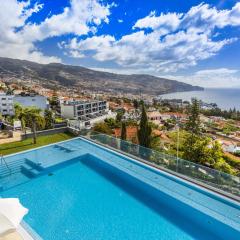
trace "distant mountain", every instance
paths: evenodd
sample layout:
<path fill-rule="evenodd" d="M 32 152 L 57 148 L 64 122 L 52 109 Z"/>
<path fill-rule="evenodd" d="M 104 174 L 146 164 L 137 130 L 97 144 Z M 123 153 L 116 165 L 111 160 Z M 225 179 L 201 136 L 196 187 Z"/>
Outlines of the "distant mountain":
<path fill-rule="evenodd" d="M 180 82 L 163 78 L 159 78 L 154 76 L 141 74 L 124 75 L 92 70 L 84 67 L 67 65 L 55 63 L 47 64 L 40 64 L 33 62 L 22 60 L 3 58 L 0 57 L 0 79 L 9 81 L 13 81 L 32 82 L 37 83 L 45 87 L 54 88 L 56 85 L 61 87 L 78 87 L 81 89 L 94 90 L 96 91 L 134 93 L 134 94 L 143 93 L 154 95 L 157 95 L 166 93 L 188 91 L 199 90 L 203 90 L 203 88 Z"/>

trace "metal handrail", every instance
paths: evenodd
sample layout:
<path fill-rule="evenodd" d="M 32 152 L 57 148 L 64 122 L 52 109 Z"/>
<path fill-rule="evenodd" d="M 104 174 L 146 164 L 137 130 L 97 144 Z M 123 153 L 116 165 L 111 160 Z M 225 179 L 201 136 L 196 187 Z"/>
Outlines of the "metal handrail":
<path fill-rule="evenodd" d="M 5 159 L 3 155 L 1 155 L 1 165 L 5 164 L 5 165 L 8 170 L 10 175 L 12 174 L 12 172 Z"/>

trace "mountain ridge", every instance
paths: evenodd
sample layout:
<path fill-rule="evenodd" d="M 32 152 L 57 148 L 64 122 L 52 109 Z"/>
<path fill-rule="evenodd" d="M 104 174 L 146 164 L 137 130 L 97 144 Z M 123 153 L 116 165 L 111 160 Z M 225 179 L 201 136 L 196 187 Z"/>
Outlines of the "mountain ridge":
<path fill-rule="evenodd" d="M 102 91 L 107 92 L 118 92 L 137 94 L 141 93 L 153 95 L 160 95 L 160 94 L 177 92 L 199 90 L 203 90 L 203 88 L 177 81 L 145 74 L 119 74 L 95 70 L 79 66 L 67 65 L 60 63 L 41 64 L 25 60 L 6 58 L 0 57 L 0 79 L 4 81 L 20 81 L 24 83 L 32 82 L 49 88 L 53 88 L 57 86 L 61 87 L 75 87 L 80 88 L 83 90 Z"/>

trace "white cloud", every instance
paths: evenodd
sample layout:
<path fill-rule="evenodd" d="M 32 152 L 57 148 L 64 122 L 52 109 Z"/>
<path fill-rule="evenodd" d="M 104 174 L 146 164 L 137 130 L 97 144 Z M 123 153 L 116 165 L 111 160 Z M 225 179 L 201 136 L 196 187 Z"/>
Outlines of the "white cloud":
<path fill-rule="evenodd" d="M 24 37 L 29 38 L 33 40 L 43 40 L 50 37 L 59 36 L 71 33 L 77 35 L 85 35 L 91 32 L 96 32 L 96 26 L 100 25 L 103 22 L 108 23 L 109 21 L 108 17 L 110 14 L 109 5 L 105 6 L 101 5 L 98 0 L 71 0 L 70 3 L 71 3 L 70 7 L 65 7 L 61 14 L 53 15 L 51 17 L 47 18 L 41 23 L 39 25 L 35 24 L 30 24 L 25 27 L 22 33 Z"/>
<path fill-rule="evenodd" d="M 96 36 L 82 40 L 78 40 L 75 38 L 69 42 L 63 44 L 70 55 L 72 50 L 79 52 L 81 57 L 92 57 L 99 61 L 112 61 L 123 67 L 129 67 L 137 69 L 147 69 L 151 72 L 174 72 L 181 69 L 196 65 L 200 61 L 211 57 L 217 54 L 225 45 L 230 44 L 238 39 L 234 38 L 215 40 L 218 30 L 227 26 L 240 26 L 240 3 L 237 3 L 231 10 L 218 10 L 214 7 L 211 7 L 207 4 L 201 4 L 191 8 L 186 14 L 178 13 L 173 13 L 161 14 L 157 17 L 155 12 L 151 12 L 149 16 L 138 20 L 133 27 L 134 32 L 124 36 L 120 39 L 116 39 L 112 36 Z M 151 31 L 146 32 L 145 29 L 151 29 Z M 91 50 L 89 53 L 87 50 Z"/>
<path fill-rule="evenodd" d="M 0 29 L 1 33 L 4 33 L 5 29 L 20 27 L 24 26 L 25 22 L 32 14 L 32 13 L 37 12 L 44 6 L 36 3 L 33 8 L 29 8 L 30 4 L 30 1 L 20 2 L 16 0 L 10 0 L 6 1 L 4 0 L 0 0 L 0 7 L 1 5 L 0 12 Z"/>
<path fill-rule="evenodd" d="M 153 32 L 149 34 L 145 34 L 143 30 L 138 32 L 124 36 L 119 40 L 115 40 L 115 38 L 109 35 L 89 38 L 83 40 L 77 41 L 76 38 L 72 39 L 69 43 L 65 43 L 65 48 L 81 52 L 82 54 L 88 50 L 92 50 L 91 55 L 94 58 L 99 61 L 111 60 L 122 66 L 127 67 L 129 66 L 137 68 L 147 68 L 151 71 L 168 72 L 173 72 L 186 67 L 196 65 L 198 61 L 206 59 L 218 53 L 226 44 L 229 44 L 236 39 L 228 39 L 215 42 L 208 37 L 208 35 L 203 33 L 199 34 L 193 31 L 186 31 L 188 32 L 180 31 L 175 34 L 169 34 L 161 40 L 159 40 L 159 36 L 157 32 Z M 85 55 L 85 57 L 89 56 L 89 53 Z"/>
<path fill-rule="evenodd" d="M 60 47 L 62 48 L 69 49 L 69 51 L 74 51 L 75 56 L 73 55 L 71 56 L 76 57 L 77 57 L 78 53 L 80 57 L 85 57 L 84 51 L 87 50 L 89 51 L 98 49 L 111 47 L 111 42 L 115 42 L 115 38 L 111 36 L 105 35 L 103 35 L 99 37 L 93 36 L 92 38 L 88 38 L 84 41 L 78 42 L 77 38 L 73 38 L 70 43 L 66 44 L 65 42 L 60 43 Z"/>
<path fill-rule="evenodd" d="M 227 88 L 240 87 L 240 71 L 236 69 L 220 68 L 216 69 L 209 69 L 201 70 L 196 72 L 192 75 L 191 76 L 181 75 L 177 76 L 171 75 L 165 75 L 161 77 L 166 77 L 172 79 L 177 80 L 191 84 L 196 85 L 198 85 L 207 88 L 217 88 L 215 87 L 223 88 Z"/>
<path fill-rule="evenodd" d="M 113 73 L 120 74 L 124 74 L 128 75 L 133 74 L 138 74 L 137 70 L 136 69 L 120 68 L 106 68 L 97 67 L 93 68 L 90 68 L 97 71 L 99 71 Z M 139 72 L 141 74 L 144 72 L 141 72 L 143 71 Z"/>
<path fill-rule="evenodd" d="M 118 19 L 118 21 L 119 23 L 123 23 L 123 20 L 122 19 Z"/>
<path fill-rule="evenodd" d="M 210 69 L 197 71 L 195 74 L 198 76 L 211 76 L 228 75 L 234 74 L 238 72 L 239 72 L 239 70 L 233 69 L 224 68 L 220 68 L 218 69 Z"/>
<path fill-rule="evenodd" d="M 192 7 L 188 13 L 182 18 L 181 23 L 181 27 L 186 28 L 193 28 L 198 30 L 199 31 L 207 31 L 212 30 L 215 28 L 223 28 L 227 26 L 239 26 L 240 24 L 240 2 L 239 2 L 235 4 L 235 5 L 232 9 L 228 10 L 218 10 L 214 7 L 211 8 L 208 4 L 201 4 L 195 7 Z"/>
<path fill-rule="evenodd" d="M 98 0 L 70 0 L 70 7 L 65 7 L 62 13 L 48 17 L 38 24 L 30 22 L 27 22 L 30 16 L 34 13 L 36 13 L 44 7 L 42 4 L 38 4 L 32 5 L 30 0 L 26 1 L 8 0 L 9 1 L 0 0 L 0 56 L 7 57 L 32 60 L 45 63 L 62 61 L 58 58 L 45 56 L 34 46 L 35 42 L 44 40 L 51 37 L 67 34 L 82 35 L 91 32 L 96 32 L 96 28 L 103 22 L 108 23 L 108 17 L 110 14 L 110 9 L 113 5 L 104 5 Z"/>
<path fill-rule="evenodd" d="M 164 30 L 167 32 L 176 30 L 180 23 L 180 19 L 183 14 L 171 13 L 163 14 L 163 12 L 160 16 L 156 16 L 156 14 L 155 12 L 151 12 L 147 17 L 138 20 L 133 27 L 133 29 L 140 28 L 138 29 L 150 28 L 154 30 Z"/>
<path fill-rule="evenodd" d="M 6 1 L 4 0 L 0 0 L 0 7 L 1 5 L 0 12 L 0 56 L 5 57 L 27 59 L 40 62 L 59 61 L 59 59 L 52 57 L 47 57 L 45 56 L 35 48 L 33 43 L 27 39 L 23 38 L 19 32 L 15 29 L 24 29 L 25 23 L 28 18 L 34 13 L 39 12 L 44 5 L 36 4 L 30 9 L 30 1 L 25 1 L 19 2 L 16 0 L 10 0 Z"/>
<path fill-rule="evenodd" d="M 180 29 L 182 30 L 186 30 L 190 28 L 194 29 L 197 31 L 208 31 L 214 29 L 215 27 L 219 28 L 223 28 L 227 26 L 240 26 L 240 1 L 230 10 L 218 10 L 214 7 L 212 7 L 208 4 L 201 4 L 197 6 L 192 7 L 186 14 L 176 13 L 172 13 L 162 14 L 157 17 L 155 12 L 151 12 L 147 17 L 138 20 L 135 24 L 133 28 L 141 28 L 139 29 L 150 28 L 156 30 L 163 28 L 174 30 Z"/>
<path fill-rule="evenodd" d="M 182 75 L 174 74 L 176 75 L 168 74 L 160 74 L 156 75 L 153 71 L 151 74 L 161 78 L 166 78 L 171 80 L 175 80 L 187 83 L 193 85 L 201 86 L 205 88 L 239 88 L 240 86 L 240 70 L 235 69 L 223 68 L 218 68 L 216 69 L 208 69 L 196 71 L 196 72 L 192 74 Z M 121 74 L 149 74 L 149 72 L 145 69 L 138 69 L 130 68 L 124 67 L 126 68 L 93 68 L 94 70 L 114 73 Z"/>

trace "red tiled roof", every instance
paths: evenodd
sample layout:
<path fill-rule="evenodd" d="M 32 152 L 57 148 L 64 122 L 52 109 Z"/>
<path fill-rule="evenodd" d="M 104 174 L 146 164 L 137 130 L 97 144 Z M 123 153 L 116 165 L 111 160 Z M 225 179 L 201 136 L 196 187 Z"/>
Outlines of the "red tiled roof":
<path fill-rule="evenodd" d="M 126 128 L 127 132 L 127 139 L 131 139 L 137 137 L 137 127 L 133 126 L 129 126 Z M 116 128 L 115 127 L 114 132 L 115 137 L 120 137 L 121 135 L 121 128 Z"/>

